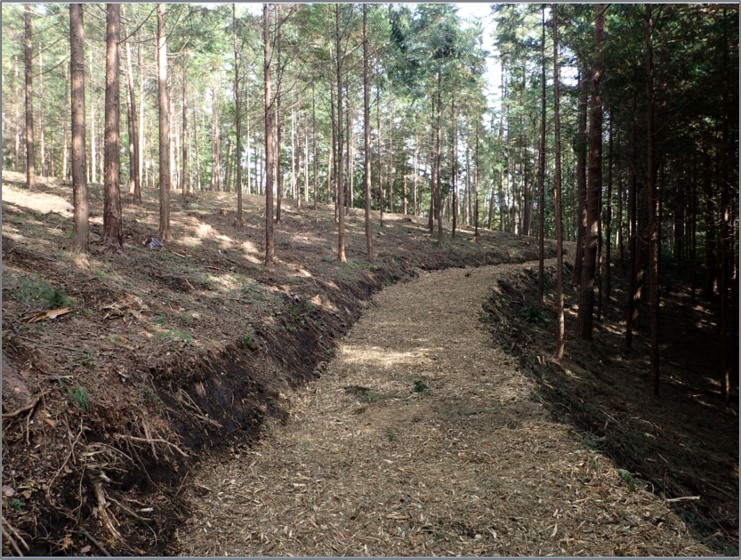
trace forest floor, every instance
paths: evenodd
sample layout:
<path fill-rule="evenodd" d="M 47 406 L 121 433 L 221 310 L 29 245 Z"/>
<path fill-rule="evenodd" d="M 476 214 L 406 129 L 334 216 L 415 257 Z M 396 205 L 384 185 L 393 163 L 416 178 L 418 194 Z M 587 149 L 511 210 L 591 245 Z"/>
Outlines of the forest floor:
<path fill-rule="evenodd" d="M 157 231 L 157 203 L 124 204 L 125 251 L 111 254 L 100 247 L 102 205 L 100 185 L 92 187 L 92 248 L 88 257 L 74 257 L 65 250 L 71 231 L 71 185 L 43 179 L 36 194 L 25 191 L 21 175 L 3 172 L 3 527 L 23 553 L 48 554 L 539 554 L 734 554 L 738 547 L 738 457 L 737 408 L 722 410 L 714 375 L 713 315 L 699 303 L 692 308 L 681 291 L 666 294 L 663 395 L 658 402 L 646 396 L 645 336 L 637 333 L 632 360 L 622 359 L 618 311 L 598 323 L 594 344 L 569 342 L 561 367 L 544 357 L 552 354 L 552 309 L 534 304 L 536 239 L 484 231 L 476 244 L 470 229 L 436 249 L 423 220 L 390 214 L 381 230 L 375 222 L 376 263 L 366 262 L 362 211 L 348 216 L 348 264 L 336 262 L 336 231 L 332 207 L 296 209 L 288 200 L 276 230 L 276 267 L 262 267 L 264 211 L 262 198 L 245 196 L 245 225 L 235 225 L 235 193 L 201 193 L 185 202 L 173 193 L 173 241 L 162 251 L 147 250 L 141 243 Z M 68 307 L 71 313 L 31 322 L 43 310 Z M 574 315 L 568 297 L 567 334 Z M 4 537 L 4 554 L 16 553 Z"/>
<path fill-rule="evenodd" d="M 490 317 L 481 306 L 496 288 L 498 301 L 501 287 L 516 285 L 523 300 L 532 291 L 523 278 L 533 278 L 538 263 L 436 271 L 383 290 L 346 337 L 321 379 L 293 401 L 286 425 L 274 424 L 257 445 L 233 447 L 231 457 L 217 456 L 202 461 L 187 492 L 194 513 L 178 535 L 183 555 L 296 555 L 543 556 L 547 555 L 634 556 L 692 556 L 718 553 L 702 543 L 663 498 L 588 442 L 571 424 L 553 414 L 553 403 L 543 399 L 538 381 L 526 374 L 508 345 L 491 344 Z M 530 337 L 552 338 L 548 334 L 516 332 L 517 343 L 525 345 Z M 510 331 L 509 321 L 502 318 L 499 327 Z"/>
<path fill-rule="evenodd" d="M 66 250 L 72 230 L 71 184 L 51 178 L 39 178 L 37 192 L 27 192 L 22 174 L 4 172 L 2 189 L 3 313 L 3 529 L 4 554 L 172 554 L 174 531 L 189 514 L 183 498 L 192 467 L 208 449 L 214 453 L 259 439 L 266 417 L 286 421 L 291 399 L 321 374 L 320 365 L 331 359 L 338 339 L 357 319 L 375 291 L 424 270 L 534 260 L 538 255 L 535 239 L 483 231 L 477 243 L 470 228 L 437 249 L 424 220 L 387 213 L 382 229 L 374 213 L 375 263 L 366 262 L 363 211 L 353 209 L 347 217 L 347 263 L 336 261 L 336 229 L 332 206 L 294 208 L 292 201 L 284 201 L 281 223 L 276 224 L 276 266 L 264 269 L 264 201 L 260 196 L 244 196 L 244 225 L 235 224 L 235 193 L 199 193 L 185 201 L 176 193 L 171 194 L 173 242 L 160 252 L 143 247 L 144 239 L 157 233 L 158 209 L 155 192 L 145 192 L 144 206 L 135 206 L 124 196 L 125 250 L 116 254 L 104 250 L 100 242 L 102 229 L 102 185 L 91 185 L 91 250 L 89 256 L 74 256 Z M 54 319 L 44 311 L 70 309 Z M 554 243 L 547 243 L 548 256 L 555 254 Z"/>

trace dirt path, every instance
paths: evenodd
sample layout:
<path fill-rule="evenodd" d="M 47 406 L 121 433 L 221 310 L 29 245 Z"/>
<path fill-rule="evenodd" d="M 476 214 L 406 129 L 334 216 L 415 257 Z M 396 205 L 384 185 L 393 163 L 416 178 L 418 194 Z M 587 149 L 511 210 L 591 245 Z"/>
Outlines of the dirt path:
<path fill-rule="evenodd" d="M 272 425 L 261 442 L 249 449 L 235 449 L 231 457 L 206 459 L 192 476 L 188 494 L 194 513 L 177 537 L 182 555 L 635 555 L 712 555 L 711 551 L 693 540 L 682 523 L 657 496 L 639 488 L 631 492 L 629 473 L 620 474 L 611 462 L 590 449 L 566 426 L 554 421 L 533 391 L 532 383 L 517 370 L 514 360 L 492 345 L 488 332 L 479 321 L 481 306 L 495 282 L 524 265 L 504 265 L 423 273 L 420 278 L 384 289 L 345 339 L 323 377 L 295 398 L 288 426 Z"/>

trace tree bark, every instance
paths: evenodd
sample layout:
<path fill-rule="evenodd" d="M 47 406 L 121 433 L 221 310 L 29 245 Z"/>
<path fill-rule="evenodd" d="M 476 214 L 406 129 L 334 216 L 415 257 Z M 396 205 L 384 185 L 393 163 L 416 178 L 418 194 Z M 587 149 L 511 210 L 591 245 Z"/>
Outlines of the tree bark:
<path fill-rule="evenodd" d="M 561 173 L 560 100 L 559 68 L 558 55 L 558 4 L 552 4 L 553 30 L 554 98 L 554 128 L 555 146 L 554 197 L 555 223 L 557 247 L 557 303 L 556 312 L 557 316 L 556 351 L 554 356 L 559 362 L 564 356 L 564 337 L 565 333 L 564 322 L 563 269 L 563 233 L 562 228 Z"/>
<path fill-rule="evenodd" d="M 24 53 L 25 75 L 25 116 L 26 123 L 25 127 L 26 147 L 26 185 L 29 191 L 35 191 L 35 157 L 34 134 L 33 109 L 33 62 L 32 43 L 33 29 L 31 5 L 26 4 L 24 10 Z"/>
<path fill-rule="evenodd" d="M 365 195 L 365 225 L 366 245 L 368 260 L 373 263 L 374 257 L 374 252 L 372 234 L 372 194 L 371 171 L 371 135 L 370 112 L 370 87 L 368 42 L 367 19 L 368 5 L 363 3 L 363 77 L 364 109 L 363 113 L 364 121 L 364 173 Z"/>
<path fill-rule="evenodd" d="M 263 9 L 264 70 L 264 110 L 265 132 L 265 172 L 266 176 L 265 193 L 266 198 L 265 229 L 266 242 L 265 267 L 272 267 L 275 253 L 274 244 L 273 204 L 274 160 L 274 131 L 271 80 L 271 65 L 272 61 L 270 35 L 270 12 L 269 3 L 264 3 Z"/>
<path fill-rule="evenodd" d="M 38 96 L 39 106 L 39 134 L 40 162 L 39 171 L 41 176 L 48 176 L 48 171 L 47 160 L 46 156 L 45 137 L 44 112 L 45 107 L 44 102 L 43 79 L 43 53 L 41 50 L 38 55 L 39 63 L 39 92 Z"/>
<path fill-rule="evenodd" d="M 85 253 L 89 250 L 89 214 L 87 185 L 86 181 L 85 122 L 84 46 L 83 4 L 70 4 L 70 40 L 71 108 L 71 128 L 72 144 L 71 149 L 74 209 L 73 232 L 70 244 L 70 250 L 74 252 Z"/>
<path fill-rule="evenodd" d="M 646 68 L 647 90 L 647 182 L 649 241 L 650 329 L 651 348 L 650 353 L 650 359 L 652 379 L 652 393 L 657 398 L 659 394 L 660 367 L 659 360 L 659 315 L 660 297 L 659 274 L 659 257 L 660 245 L 657 215 L 657 195 L 655 168 L 654 105 L 653 31 L 655 23 L 652 13 L 652 8 L 651 4 L 646 4 Z"/>
<path fill-rule="evenodd" d="M 170 184 L 171 180 L 170 171 L 170 146 L 169 95 L 167 84 L 167 38 L 165 26 L 165 4 L 159 3 L 157 8 L 158 84 L 159 128 L 159 156 L 160 160 L 159 173 L 159 236 L 164 242 L 172 239 L 170 227 L 169 202 Z"/>
<path fill-rule="evenodd" d="M 182 136 L 181 147 L 182 151 L 181 160 L 181 193 L 184 201 L 187 197 L 188 193 L 188 178 L 189 140 L 187 124 L 188 123 L 187 114 L 187 61 L 183 59 L 182 76 Z"/>
<path fill-rule="evenodd" d="M 107 4 L 106 47 L 106 75 L 104 153 L 104 181 L 105 187 L 103 224 L 103 243 L 107 248 L 118 251 L 123 248 L 123 230 L 120 191 L 120 95 L 119 66 L 120 4 Z"/>
<path fill-rule="evenodd" d="M 545 251 L 544 247 L 545 229 L 544 217 L 545 211 L 545 161 L 546 155 L 545 151 L 546 147 L 546 62 L 545 51 L 546 35 L 545 12 L 545 5 L 543 5 L 541 10 L 542 28 L 542 38 L 541 53 L 542 57 L 541 76 L 541 114 L 539 166 L 539 270 L 537 292 L 538 301 L 542 304 L 544 295 L 544 269 Z"/>
<path fill-rule="evenodd" d="M 243 224 L 242 176 L 242 168 L 241 164 L 242 152 L 241 125 L 241 99 L 239 87 L 239 52 L 237 36 L 236 11 L 236 4 L 232 3 L 233 33 L 234 63 L 234 89 L 236 120 L 235 126 L 236 138 L 235 146 L 236 174 L 237 208 L 236 222 L 239 227 Z"/>
<path fill-rule="evenodd" d="M 338 228 L 338 261 L 342 262 L 346 261 L 345 249 L 344 196 L 343 179 L 342 175 L 343 169 L 343 136 L 342 107 L 343 103 L 342 80 L 342 71 L 343 55 L 341 52 L 340 4 L 335 4 L 335 11 L 336 65 L 337 89 L 337 178 L 336 186 L 337 192 Z"/>
<path fill-rule="evenodd" d="M 62 159 L 62 172 L 61 174 L 62 180 L 67 180 L 69 168 L 69 145 L 68 120 L 63 117 L 63 136 Z M 65 89 L 64 112 L 70 111 L 70 102 L 69 98 L 71 79 L 69 73 L 69 68 L 65 68 L 65 77 L 64 79 Z"/>
<path fill-rule="evenodd" d="M 579 306 L 577 320 L 577 337 L 588 340 L 592 339 L 594 301 L 595 265 L 598 241 L 599 215 L 599 201 L 602 185 L 602 106 L 600 86 L 603 72 L 602 47 L 605 5 L 598 3 L 595 7 L 595 31 L 594 36 L 595 56 L 592 73 L 592 97 L 590 110 L 588 187 L 587 192 L 587 224 L 584 241 L 584 255 L 581 280 L 579 291 Z"/>
<path fill-rule="evenodd" d="M 584 68 L 579 71 L 578 125 L 576 141 L 577 153 L 577 198 L 578 204 L 576 254 L 572 280 L 572 284 L 579 285 L 581 279 L 584 260 L 584 247 L 587 224 L 587 148 L 587 109 L 589 88 L 588 71 Z"/>
<path fill-rule="evenodd" d="M 128 102 L 129 155 L 130 159 L 129 184 L 129 190 L 133 197 L 134 203 L 141 204 L 141 182 L 139 141 L 136 100 L 134 86 L 131 49 L 130 41 L 126 40 L 126 59 Z M 128 35 L 125 25 L 123 28 L 124 35 Z"/>

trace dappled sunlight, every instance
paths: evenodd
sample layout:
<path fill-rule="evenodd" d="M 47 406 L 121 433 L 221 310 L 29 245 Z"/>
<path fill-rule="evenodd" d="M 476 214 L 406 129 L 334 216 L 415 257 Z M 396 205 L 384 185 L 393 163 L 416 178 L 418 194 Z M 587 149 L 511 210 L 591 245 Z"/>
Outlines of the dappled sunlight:
<path fill-rule="evenodd" d="M 46 214 L 54 212 L 66 217 L 72 217 L 73 206 L 67 200 L 59 196 L 51 194 L 39 192 L 29 192 L 24 189 L 18 189 L 4 181 L 2 187 L 2 198 L 3 204 L 7 203 L 11 203 L 31 211 L 40 212 Z"/>
<path fill-rule="evenodd" d="M 419 365 L 423 362 L 429 360 L 430 349 L 426 348 L 417 348 L 407 351 L 392 351 L 387 348 L 369 345 L 343 345 L 338 354 L 338 359 L 344 363 L 349 364 L 363 364 L 369 366 L 376 366 L 390 369 L 399 366 Z"/>

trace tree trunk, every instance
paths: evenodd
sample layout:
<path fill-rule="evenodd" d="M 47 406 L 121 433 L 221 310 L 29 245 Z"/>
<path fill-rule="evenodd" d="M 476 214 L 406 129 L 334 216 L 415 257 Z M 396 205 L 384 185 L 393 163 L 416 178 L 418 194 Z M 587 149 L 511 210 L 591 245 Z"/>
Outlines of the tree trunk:
<path fill-rule="evenodd" d="M 63 118 L 63 137 L 62 160 L 62 171 L 61 176 L 62 180 L 67 180 L 69 168 L 69 146 L 68 119 Z M 65 88 L 64 113 L 70 111 L 70 103 L 69 96 L 71 79 L 69 75 L 69 68 L 65 66 L 65 76 L 64 80 Z M 17 170 L 17 165 L 15 169 Z"/>
<path fill-rule="evenodd" d="M 544 290 L 544 268 L 545 250 L 544 246 L 545 230 L 544 216 L 545 212 L 545 195 L 546 121 L 546 61 L 545 52 L 546 35 L 545 12 L 545 5 L 543 5 L 541 10 L 542 28 L 542 38 L 541 53 L 542 57 L 541 76 L 541 114 L 539 168 L 539 267 L 537 294 L 539 303 L 543 304 Z"/>
<path fill-rule="evenodd" d="M 364 104 L 363 116 L 364 118 L 364 173 L 365 195 L 365 225 L 366 245 L 368 260 L 373 263 L 374 257 L 374 252 L 372 234 L 372 194 L 371 171 L 371 135 L 370 112 L 370 87 L 368 42 L 367 19 L 368 5 L 363 3 L 363 82 Z"/>
<path fill-rule="evenodd" d="M 41 49 L 38 56 L 39 60 L 39 93 L 38 97 L 39 105 L 39 121 L 40 159 L 39 171 L 41 176 L 48 176 L 48 170 L 45 145 L 44 107 L 43 78 L 43 54 Z"/>
<path fill-rule="evenodd" d="M 635 98 L 634 96 L 633 109 L 632 138 L 632 163 L 630 173 L 628 204 L 629 255 L 628 288 L 626 311 L 626 330 L 625 345 L 626 353 L 632 348 L 632 342 L 633 327 L 636 317 L 636 309 L 638 301 L 637 292 L 638 256 L 637 229 L 637 124 L 635 110 Z"/>
<path fill-rule="evenodd" d="M 658 230 L 659 224 L 657 218 L 657 193 L 655 171 L 654 106 L 653 32 L 655 22 L 652 15 L 652 8 L 650 4 L 646 4 L 646 66 L 647 88 L 647 172 L 646 183 L 648 202 L 649 249 L 650 321 L 650 336 L 651 342 L 650 359 L 652 378 L 652 393 L 656 398 L 659 394 L 659 313 L 660 297 L 659 274 L 659 260 L 660 243 Z"/>
<path fill-rule="evenodd" d="M 603 69 L 602 54 L 602 43 L 604 28 L 605 4 L 596 4 L 595 9 L 595 31 L 594 36 L 595 56 L 592 73 L 592 97 L 590 111 L 589 150 L 589 170 L 587 196 L 587 224 L 584 241 L 584 255 L 579 296 L 579 307 L 577 319 L 577 337 L 588 340 L 592 338 L 594 301 L 595 264 L 598 241 L 599 213 L 599 201 L 602 185 L 602 105 L 600 87 Z"/>
<path fill-rule="evenodd" d="M 265 236 L 266 241 L 265 266 L 270 268 L 273 264 L 275 252 L 274 245 L 273 205 L 274 159 L 274 131 L 271 82 L 271 62 L 270 24 L 269 3 L 264 3 L 263 8 L 264 71 L 264 109 L 265 135 L 265 173 L 266 177 L 265 192 L 266 200 L 265 223 Z"/>
<path fill-rule="evenodd" d="M 606 202 L 604 219 L 605 225 L 604 250 L 605 252 L 604 256 L 603 271 L 601 275 L 604 279 L 605 286 L 604 293 L 608 309 L 611 295 L 611 257 L 612 215 L 612 196 L 613 174 L 613 144 L 614 112 L 611 110 L 608 137 L 608 164 L 607 169 L 608 173 Z M 600 314 L 602 310 L 602 298 L 600 298 Z"/>
<path fill-rule="evenodd" d="M 70 42 L 71 96 L 71 130 L 72 142 L 71 151 L 74 207 L 73 232 L 70 244 L 70 250 L 74 252 L 85 253 L 89 250 L 89 214 L 87 185 L 86 181 L 85 124 L 84 44 L 83 4 L 70 4 Z"/>
<path fill-rule="evenodd" d="M 33 64 L 32 41 L 33 30 L 31 5 L 26 4 L 24 10 L 24 53 L 25 75 L 25 102 L 26 124 L 25 128 L 26 146 L 26 185 L 29 191 L 35 191 L 35 157 L 34 134 L 33 111 Z"/>
<path fill-rule="evenodd" d="M 106 79 L 105 102 L 104 165 L 104 179 L 105 187 L 103 224 L 103 243 L 107 248 L 118 251 L 123 248 L 123 230 L 120 191 L 120 103 L 119 66 L 120 4 L 107 4 L 106 47 Z"/>
<path fill-rule="evenodd" d="M 221 178 L 221 159 L 220 132 L 218 120 L 218 96 L 216 87 L 213 88 L 212 102 L 213 106 L 212 111 L 211 134 L 212 138 L 212 164 L 211 191 L 222 191 Z"/>
<path fill-rule="evenodd" d="M 381 105 L 380 100 L 380 85 L 377 85 L 376 92 L 377 123 L 378 153 L 377 159 L 378 163 L 378 186 L 379 222 L 380 227 L 383 228 L 384 197 L 383 178 L 383 162 L 382 157 L 383 147 L 382 140 L 381 117 L 380 109 Z M 432 226 L 430 224 L 430 230 L 432 230 Z"/>
<path fill-rule="evenodd" d="M 235 127 L 236 137 L 235 148 L 236 172 L 237 212 L 236 221 L 238 226 L 243 225 L 242 177 L 242 170 L 241 161 L 242 155 L 241 122 L 241 100 L 239 86 L 239 54 L 236 25 L 236 4 L 232 3 L 234 62 L 234 89 L 236 120 Z"/>
<path fill-rule="evenodd" d="M 127 77 L 128 103 L 129 156 L 130 157 L 129 190 L 133 197 L 134 203 L 141 204 L 141 182 L 140 161 L 139 134 L 137 119 L 137 111 L 133 75 L 131 48 L 130 41 L 126 40 L 126 63 Z M 128 35 L 125 25 L 123 28 L 124 35 Z M 126 15 L 124 11 L 124 20 Z"/>
<path fill-rule="evenodd" d="M 342 81 L 342 68 L 343 56 L 341 52 L 340 13 L 340 4 L 335 4 L 335 24 L 336 58 L 337 96 L 337 178 L 336 186 L 337 192 L 337 202 L 336 206 L 338 213 L 338 261 L 342 262 L 346 261 L 345 249 L 344 196 L 343 179 L 342 175 L 343 167 L 343 137 L 342 106 L 343 102 Z"/>
<path fill-rule="evenodd" d="M 556 351 L 554 356 L 559 362 L 564 356 L 564 307 L 563 284 L 563 247 L 561 185 L 561 143 L 559 73 L 558 48 L 558 31 L 557 4 L 552 4 L 553 30 L 554 98 L 554 126 L 555 146 L 554 197 L 555 223 L 557 247 L 557 303 L 556 312 L 557 316 Z"/>
<path fill-rule="evenodd" d="M 181 193 L 184 201 L 188 194 L 188 170 L 189 148 L 189 140 L 187 124 L 188 121 L 187 116 L 187 61 L 183 59 L 182 76 L 182 133 L 181 147 L 182 151 L 181 160 Z"/>
<path fill-rule="evenodd" d="M 165 27 L 165 5 L 161 3 L 157 6 L 158 82 L 159 129 L 159 158 L 160 162 L 159 169 L 159 236 L 164 242 L 172 239 L 170 227 L 169 204 L 170 182 L 170 166 L 169 93 L 167 85 L 167 37 Z"/>
<path fill-rule="evenodd" d="M 281 113 L 282 91 L 282 67 L 281 54 L 282 48 L 281 25 L 282 23 L 280 17 L 281 8 L 280 4 L 276 4 L 274 10 L 277 23 L 275 39 L 275 55 L 278 67 L 278 73 L 276 87 L 275 110 L 275 135 L 276 139 L 275 158 L 275 170 L 277 185 L 275 215 L 275 221 L 280 223 L 283 194 L 282 147 L 282 126 Z"/>
<path fill-rule="evenodd" d="M 437 76 L 437 114 L 435 124 L 435 143 L 434 154 L 436 173 L 436 197 L 435 195 L 436 205 L 437 233 L 437 246 L 441 248 L 443 241 L 442 212 L 442 191 L 440 182 L 441 160 L 441 129 L 442 107 L 442 70 L 438 67 Z"/>
<path fill-rule="evenodd" d="M 90 182 L 97 183 L 97 157 L 96 134 L 95 108 L 97 97 L 95 94 L 95 88 L 93 82 L 93 78 L 94 74 L 92 48 L 89 53 L 89 64 L 90 70 L 89 74 L 90 78 L 90 89 L 91 93 L 90 98 L 90 104 L 91 118 L 90 122 L 91 140 L 91 159 L 89 163 L 90 165 Z"/>
<path fill-rule="evenodd" d="M 587 174 L 586 170 L 587 154 L 587 108 L 589 88 L 588 73 L 587 69 L 579 69 L 578 127 L 576 140 L 577 148 L 577 198 L 578 204 L 576 254 L 572 280 L 572 284 L 578 285 L 581 280 L 584 257 L 584 247 L 587 223 Z"/>
<path fill-rule="evenodd" d="M 144 126 L 145 105 L 144 92 L 144 84 L 143 65 L 141 53 L 141 42 L 137 47 L 137 62 L 139 73 L 139 119 L 138 124 L 139 128 L 137 137 L 138 141 L 138 175 L 140 187 L 138 198 L 135 196 L 137 203 L 141 203 L 141 190 L 144 186 L 145 148 L 145 144 L 146 140 Z"/>
<path fill-rule="evenodd" d="M 458 206 L 457 191 L 457 133 L 456 120 L 455 97 L 454 90 L 451 94 L 451 112 L 452 124 L 451 161 L 452 203 L 452 220 L 451 235 L 452 239 L 456 239 L 457 215 Z"/>

